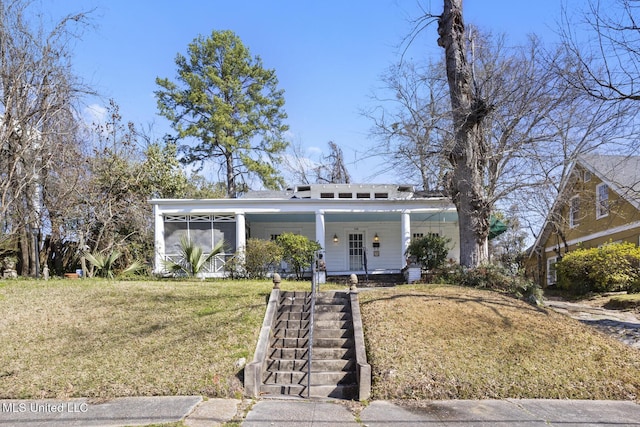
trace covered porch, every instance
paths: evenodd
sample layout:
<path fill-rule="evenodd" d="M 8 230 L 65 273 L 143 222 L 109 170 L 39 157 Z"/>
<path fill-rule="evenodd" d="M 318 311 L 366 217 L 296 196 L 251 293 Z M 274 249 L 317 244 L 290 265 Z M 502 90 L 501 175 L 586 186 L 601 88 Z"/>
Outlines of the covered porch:
<path fill-rule="evenodd" d="M 450 239 L 449 258 L 458 261 L 459 255 L 457 213 L 452 205 L 443 198 L 422 198 L 371 200 L 312 199 L 291 198 L 277 199 L 153 200 L 155 229 L 155 260 L 154 271 L 159 274 L 163 272 L 163 260 L 178 256 L 180 236 L 185 236 L 208 252 L 223 239 L 225 243 L 225 253 L 214 258 L 204 274 L 208 277 L 225 277 L 225 262 L 235 254 L 241 254 L 249 238 L 272 240 L 287 232 L 306 236 L 322 245 L 327 276 L 339 276 L 353 274 L 392 274 L 401 272 L 406 265 L 406 251 L 411 239 L 433 233 Z M 283 271 L 277 271 L 286 274 L 286 264 L 282 264 Z"/>

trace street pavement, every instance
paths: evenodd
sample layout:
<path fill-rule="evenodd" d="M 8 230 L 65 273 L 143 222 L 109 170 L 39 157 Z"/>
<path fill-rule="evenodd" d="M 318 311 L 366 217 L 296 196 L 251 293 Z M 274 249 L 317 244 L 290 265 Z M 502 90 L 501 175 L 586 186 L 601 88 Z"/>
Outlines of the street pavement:
<path fill-rule="evenodd" d="M 232 421 L 246 427 L 301 426 L 327 427 L 332 426 L 356 427 L 417 426 L 529 426 L 566 426 L 640 426 L 640 404 L 630 401 L 548 400 L 524 399 L 424 401 L 373 401 L 366 405 L 336 400 L 263 400 L 255 402 L 230 399 L 204 399 L 199 396 L 178 396 L 174 397 L 143 397 L 121 398 L 96 403 L 86 399 L 52 400 L 0 400 L 0 426 L 23 427 L 110 427 L 155 425 L 182 421 L 189 427 L 203 427 L 216 426 Z"/>

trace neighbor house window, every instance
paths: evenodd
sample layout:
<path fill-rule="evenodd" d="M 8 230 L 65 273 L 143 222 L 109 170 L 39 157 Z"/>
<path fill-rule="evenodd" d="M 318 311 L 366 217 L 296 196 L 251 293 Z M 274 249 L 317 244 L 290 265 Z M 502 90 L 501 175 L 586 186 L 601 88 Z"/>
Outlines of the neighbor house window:
<path fill-rule="evenodd" d="M 607 216 L 609 213 L 609 189 L 607 184 L 601 183 L 596 188 L 596 218 L 598 219 Z"/>
<path fill-rule="evenodd" d="M 576 228 L 579 224 L 579 211 L 580 201 L 578 196 L 574 196 L 570 201 L 569 214 L 569 223 L 571 228 Z"/>
<path fill-rule="evenodd" d="M 552 257 L 547 259 L 547 285 L 551 285 L 556 283 L 557 281 L 556 266 L 557 259 L 556 257 Z"/>

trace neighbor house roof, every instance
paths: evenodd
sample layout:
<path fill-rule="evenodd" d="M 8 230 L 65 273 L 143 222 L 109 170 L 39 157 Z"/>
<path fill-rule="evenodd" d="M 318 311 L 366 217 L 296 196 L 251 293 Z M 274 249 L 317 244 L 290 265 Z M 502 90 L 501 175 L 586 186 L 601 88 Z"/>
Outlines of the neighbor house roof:
<path fill-rule="evenodd" d="M 531 257 L 534 252 L 547 238 L 551 231 L 549 219 L 552 213 L 559 209 L 559 201 L 567 190 L 576 165 L 579 164 L 602 181 L 608 185 L 610 189 L 614 191 L 636 208 L 640 210 L 640 156 L 603 155 L 601 154 L 584 154 L 579 156 L 573 163 L 568 173 L 560 184 L 559 192 L 538 236 L 529 253 Z"/>
<path fill-rule="evenodd" d="M 614 191 L 638 209 L 640 209 L 640 156 L 626 156 L 589 154 L 580 156 L 578 162 L 587 170 L 598 177 Z"/>

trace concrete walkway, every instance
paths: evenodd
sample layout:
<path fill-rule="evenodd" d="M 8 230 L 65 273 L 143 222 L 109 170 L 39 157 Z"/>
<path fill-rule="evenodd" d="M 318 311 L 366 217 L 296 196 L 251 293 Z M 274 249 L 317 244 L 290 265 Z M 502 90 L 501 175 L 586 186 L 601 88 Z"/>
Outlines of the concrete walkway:
<path fill-rule="evenodd" d="M 640 320 L 633 312 L 616 310 L 609 310 L 599 307 L 594 307 L 583 304 L 564 301 L 549 300 L 544 302 L 547 307 L 578 320 L 585 324 L 593 327 L 608 335 L 609 335 L 630 346 L 640 350 Z"/>
<path fill-rule="evenodd" d="M 180 396 L 176 397 L 146 397 L 120 398 L 101 403 L 92 403 L 86 399 L 54 400 L 0 400 L 0 426 L 25 427 L 102 426 L 106 427 L 141 426 L 182 421 L 189 427 L 207 427 L 220 425 L 228 421 L 242 422 L 244 427 L 283 426 L 342 426 L 349 427 L 368 426 L 372 427 L 395 426 L 522 426 L 640 426 L 640 405 L 627 401 L 543 400 L 523 400 L 517 399 L 495 400 L 407 401 L 396 403 L 375 400 L 366 406 L 346 401 L 265 400 L 255 403 L 231 399 L 216 399 L 204 400 L 198 396 Z M 246 415 L 244 407 L 251 407 Z"/>

